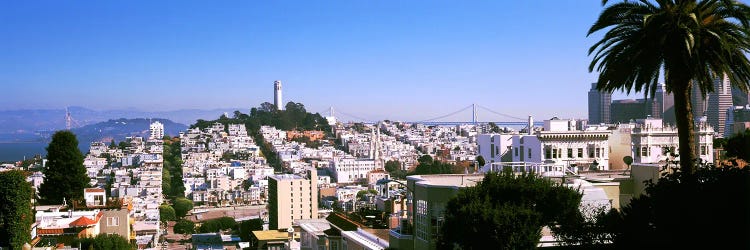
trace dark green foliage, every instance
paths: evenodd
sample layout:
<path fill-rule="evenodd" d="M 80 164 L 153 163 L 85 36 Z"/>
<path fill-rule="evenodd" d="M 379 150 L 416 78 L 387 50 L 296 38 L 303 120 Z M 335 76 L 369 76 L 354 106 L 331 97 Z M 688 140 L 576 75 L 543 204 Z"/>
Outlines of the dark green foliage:
<path fill-rule="evenodd" d="M 476 157 L 476 160 L 478 167 L 481 167 L 485 165 L 486 164 L 486 160 L 480 155 Z"/>
<path fill-rule="evenodd" d="M 715 149 L 718 148 L 723 148 L 727 145 L 728 139 L 729 138 L 714 138 L 713 142 L 713 146 Z"/>
<path fill-rule="evenodd" d="M 171 140 L 164 140 L 163 156 L 164 160 L 163 175 L 163 193 L 171 197 L 185 197 L 184 193 L 185 189 L 182 177 L 182 165 L 180 144 L 172 142 Z"/>
<path fill-rule="evenodd" d="M 31 206 L 31 201 L 33 194 L 32 186 L 25 180 L 24 172 L 17 170 L 12 171 L 0 172 L 0 236 L 0 246 L 9 246 L 13 249 L 21 249 L 22 245 L 31 241 L 30 235 L 29 231 L 34 220 L 34 216 Z"/>
<path fill-rule="evenodd" d="M 438 245 L 442 249 L 453 249 L 455 245 L 466 249 L 486 249 L 489 245 L 494 249 L 534 249 L 541 236 L 541 227 L 546 225 L 552 227 L 578 213 L 578 208 L 582 195 L 575 190 L 555 183 L 550 180 L 528 173 L 517 175 L 509 171 L 505 171 L 501 173 L 487 173 L 482 181 L 473 187 L 466 188 L 459 191 L 458 195 L 448 202 L 445 212 L 445 220 Z"/>
<path fill-rule="evenodd" d="M 43 204 L 62 204 L 64 197 L 68 204 L 72 204 L 73 199 L 78 200 L 83 199 L 83 195 L 84 189 L 89 187 L 89 178 L 86 170 L 83 164 L 84 157 L 78 148 L 78 141 L 73 133 L 69 131 L 57 131 L 53 136 L 51 141 L 47 148 L 47 157 L 48 161 L 44 170 L 44 180 L 39 189 L 39 195 Z"/>
<path fill-rule="evenodd" d="M 408 175 L 416 175 L 439 174 L 452 174 L 453 170 L 452 169 L 453 165 L 439 161 L 440 160 L 433 160 L 432 156 L 426 155 L 422 155 L 418 160 L 418 164 L 414 171 L 407 174 Z"/>
<path fill-rule="evenodd" d="M 656 183 L 649 184 L 646 189 L 646 194 L 632 200 L 628 206 L 623 207 L 621 213 L 613 210 L 610 215 L 615 220 L 605 224 L 607 231 L 613 233 L 615 245 L 624 249 L 750 249 L 750 209 L 750 168 L 741 169 L 727 166 L 721 167 L 699 167 L 693 175 L 687 176 L 679 171 L 674 174 L 667 174 Z"/>
<path fill-rule="evenodd" d="M 750 130 L 746 130 L 742 133 L 739 133 L 729 138 L 726 142 L 724 149 L 726 152 L 726 156 L 731 157 L 736 157 L 742 159 L 746 161 L 750 161 Z"/>
<path fill-rule="evenodd" d="M 251 239 L 252 231 L 258 231 L 263 230 L 263 225 L 264 223 L 262 219 L 261 219 L 255 218 L 257 219 L 254 219 L 243 221 L 239 224 L 239 234 L 240 238 L 244 241 L 250 241 Z"/>
<path fill-rule="evenodd" d="M 180 234 L 191 234 L 195 233 L 195 223 L 191 221 L 183 219 L 177 221 L 173 229 L 175 233 Z"/>
<path fill-rule="evenodd" d="M 201 225 L 198 230 L 199 233 L 207 233 L 218 232 L 221 230 L 225 230 L 235 228 L 237 224 L 233 217 L 222 217 L 205 221 Z"/>
<path fill-rule="evenodd" d="M 386 162 L 384 167 L 387 172 L 389 172 L 390 175 L 392 179 L 404 179 L 406 175 L 406 173 L 402 168 L 401 163 L 398 161 L 392 160 Z"/>
<path fill-rule="evenodd" d="M 177 218 L 176 214 L 175 209 L 170 206 L 167 204 L 163 204 L 159 206 L 160 215 L 160 219 L 162 222 L 171 221 L 175 221 Z"/>
<path fill-rule="evenodd" d="M 181 197 L 174 200 L 174 204 L 173 207 L 178 218 L 182 218 L 186 216 L 189 211 L 193 209 L 193 203 L 191 200 L 184 198 Z"/>
<path fill-rule="evenodd" d="M 125 250 L 136 249 L 136 247 L 132 244 L 125 238 L 119 235 L 115 234 L 100 234 L 95 237 L 91 238 L 86 238 L 76 239 L 72 245 L 76 247 L 81 246 L 80 250 L 81 249 L 89 249 L 100 250 L 98 249 Z"/>
<path fill-rule="evenodd" d="M 709 93 L 714 91 L 714 79 L 726 76 L 735 87 L 747 92 L 750 80 L 750 62 L 746 56 L 750 49 L 750 8 L 739 1 L 722 0 L 644 1 L 623 1 L 606 6 L 587 34 L 606 31 L 602 39 L 590 48 L 589 53 L 594 55 L 588 70 L 600 72 L 596 86 L 597 90 L 610 91 L 640 92 L 653 96 L 663 75 L 667 93 L 673 93 L 675 114 L 679 137 L 679 147 L 680 163 L 685 173 L 693 173 L 696 156 L 695 148 L 694 123 L 690 99 L 693 89 L 700 90 L 704 97 Z"/>

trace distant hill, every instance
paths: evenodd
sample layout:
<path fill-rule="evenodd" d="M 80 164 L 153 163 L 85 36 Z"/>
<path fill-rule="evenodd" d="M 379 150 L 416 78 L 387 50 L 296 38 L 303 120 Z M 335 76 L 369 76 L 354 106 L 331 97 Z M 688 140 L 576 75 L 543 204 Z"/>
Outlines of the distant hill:
<path fill-rule="evenodd" d="M 72 117 L 76 122 L 75 127 L 79 127 L 116 118 L 153 118 L 157 117 L 171 120 L 178 123 L 187 124 L 193 124 L 199 119 L 209 120 L 216 119 L 221 115 L 225 113 L 231 114 L 236 110 L 247 112 L 246 109 L 231 108 L 206 110 L 188 109 L 169 111 L 150 112 L 132 109 L 114 110 L 94 110 L 81 107 L 70 107 L 69 111 Z M 65 109 L 28 109 L 24 110 L 0 110 L 0 141 L 11 141 L 15 138 L 31 135 L 36 131 L 44 130 L 51 131 L 65 129 Z"/>
<path fill-rule="evenodd" d="M 164 124 L 165 135 L 176 136 L 181 131 L 187 130 L 188 126 L 165 119 L 147 119 L 143 118 L 131 119 L 120 118 L 122 119 L 110 120 L 106 121 L 84 126 L 79 128 L 72 129 L 79 141 L 80 148 L 84 149 L 88 149 L 89 143 L 93 141 L 108 141 L 112 139 L 118 142 L 123 140 L 129 136 L 140 136 L 146 139 L 150 135 L 149 126 L 151 122 L 158 121 Z"/>

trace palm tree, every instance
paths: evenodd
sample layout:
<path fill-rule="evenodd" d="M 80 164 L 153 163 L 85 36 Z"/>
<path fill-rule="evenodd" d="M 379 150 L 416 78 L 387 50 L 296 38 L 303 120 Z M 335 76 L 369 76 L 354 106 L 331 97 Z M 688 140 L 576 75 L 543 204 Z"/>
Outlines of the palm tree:
<path fill-rule="evenodd" d="M 745 54 L 750 51 L 750 9 L 747 5 L 731 0 L 649 0 L 629 1 L 625 0 L 606 7 L 589 30 L 588 35 L 608 28 L 604 37 L 590 48 L 589 54 L 595 54 L 588 71 L 599 71 L 599 78 L 596 86 L 598 90 L 607 91 L 644 92 L 646 96 L 653 96 L 656 90 L 660 74 L 663 73 L 666 91 L 674 94 L 676 120 L 678 130 L 680 163 L 682 171 L 690 175 L 694 170 L 693 164 L 696 158 L 696 151 L 694 135 L 694 125 L 690 100 L 691 91 L 695 88 L 705 94 L 713 91 L 713 80 L 724 76 L 728 77 L 733 85 L 747 92 L 750 75 L 750 63 Z M 607 0 L 602 1 L 606 6 Z"/>

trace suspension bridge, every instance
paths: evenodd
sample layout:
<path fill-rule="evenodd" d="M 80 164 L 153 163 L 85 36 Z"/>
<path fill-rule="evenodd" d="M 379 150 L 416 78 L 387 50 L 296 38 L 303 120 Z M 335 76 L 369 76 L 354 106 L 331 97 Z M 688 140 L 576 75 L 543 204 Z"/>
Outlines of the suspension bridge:
<path fill-rule="evenodd" d="M 525 126 L 528 122 L 528 117 L 524 118 L 499 112 L 477 104 L 471 104 L 457 110 L 439 115 L 436 115 L 431 118 L 411 121 L 403 121 L 409 123 L 419 123 L 427 125 L 450 125 L 473 124 L 483 124 L 492 122 L 499 126 Z M 344 111 L 339 108 L 330 107 L 329 109 L 318 113 L 325 116 L 337 117 L 339 121 L 360 122 L 370 124 L 378 123 L 378 119 L 370 119 Z M 534 122 L 534 126 L 541 126 L 544 122 Z M 346 118 L 348 119 L 341 119 L 338 117 Z"/>

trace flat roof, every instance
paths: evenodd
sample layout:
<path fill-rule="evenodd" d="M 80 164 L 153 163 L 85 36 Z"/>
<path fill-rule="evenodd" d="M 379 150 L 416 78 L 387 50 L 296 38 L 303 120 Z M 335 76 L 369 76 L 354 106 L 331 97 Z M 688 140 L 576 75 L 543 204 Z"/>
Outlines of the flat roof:
<path fill-rule="evenodd" d="M 268 230 L 264 231 L 252 231 L 252 232 L 259 241 L 273 241 L 278 240 L 285 241 L 289 239 L 288 234 L 288 232 L 281 232 L 277 230 Z"/>
<path fill-rule="evenodd" d="M 417 185 L 428 186 L 460 187 L 470 187 L 475 186 L 477 182 L 483 180 L 485 174 L 437 174 L 435 175 L 418 175 L 408 176 L 407 179 L 415 181 Z"/>

